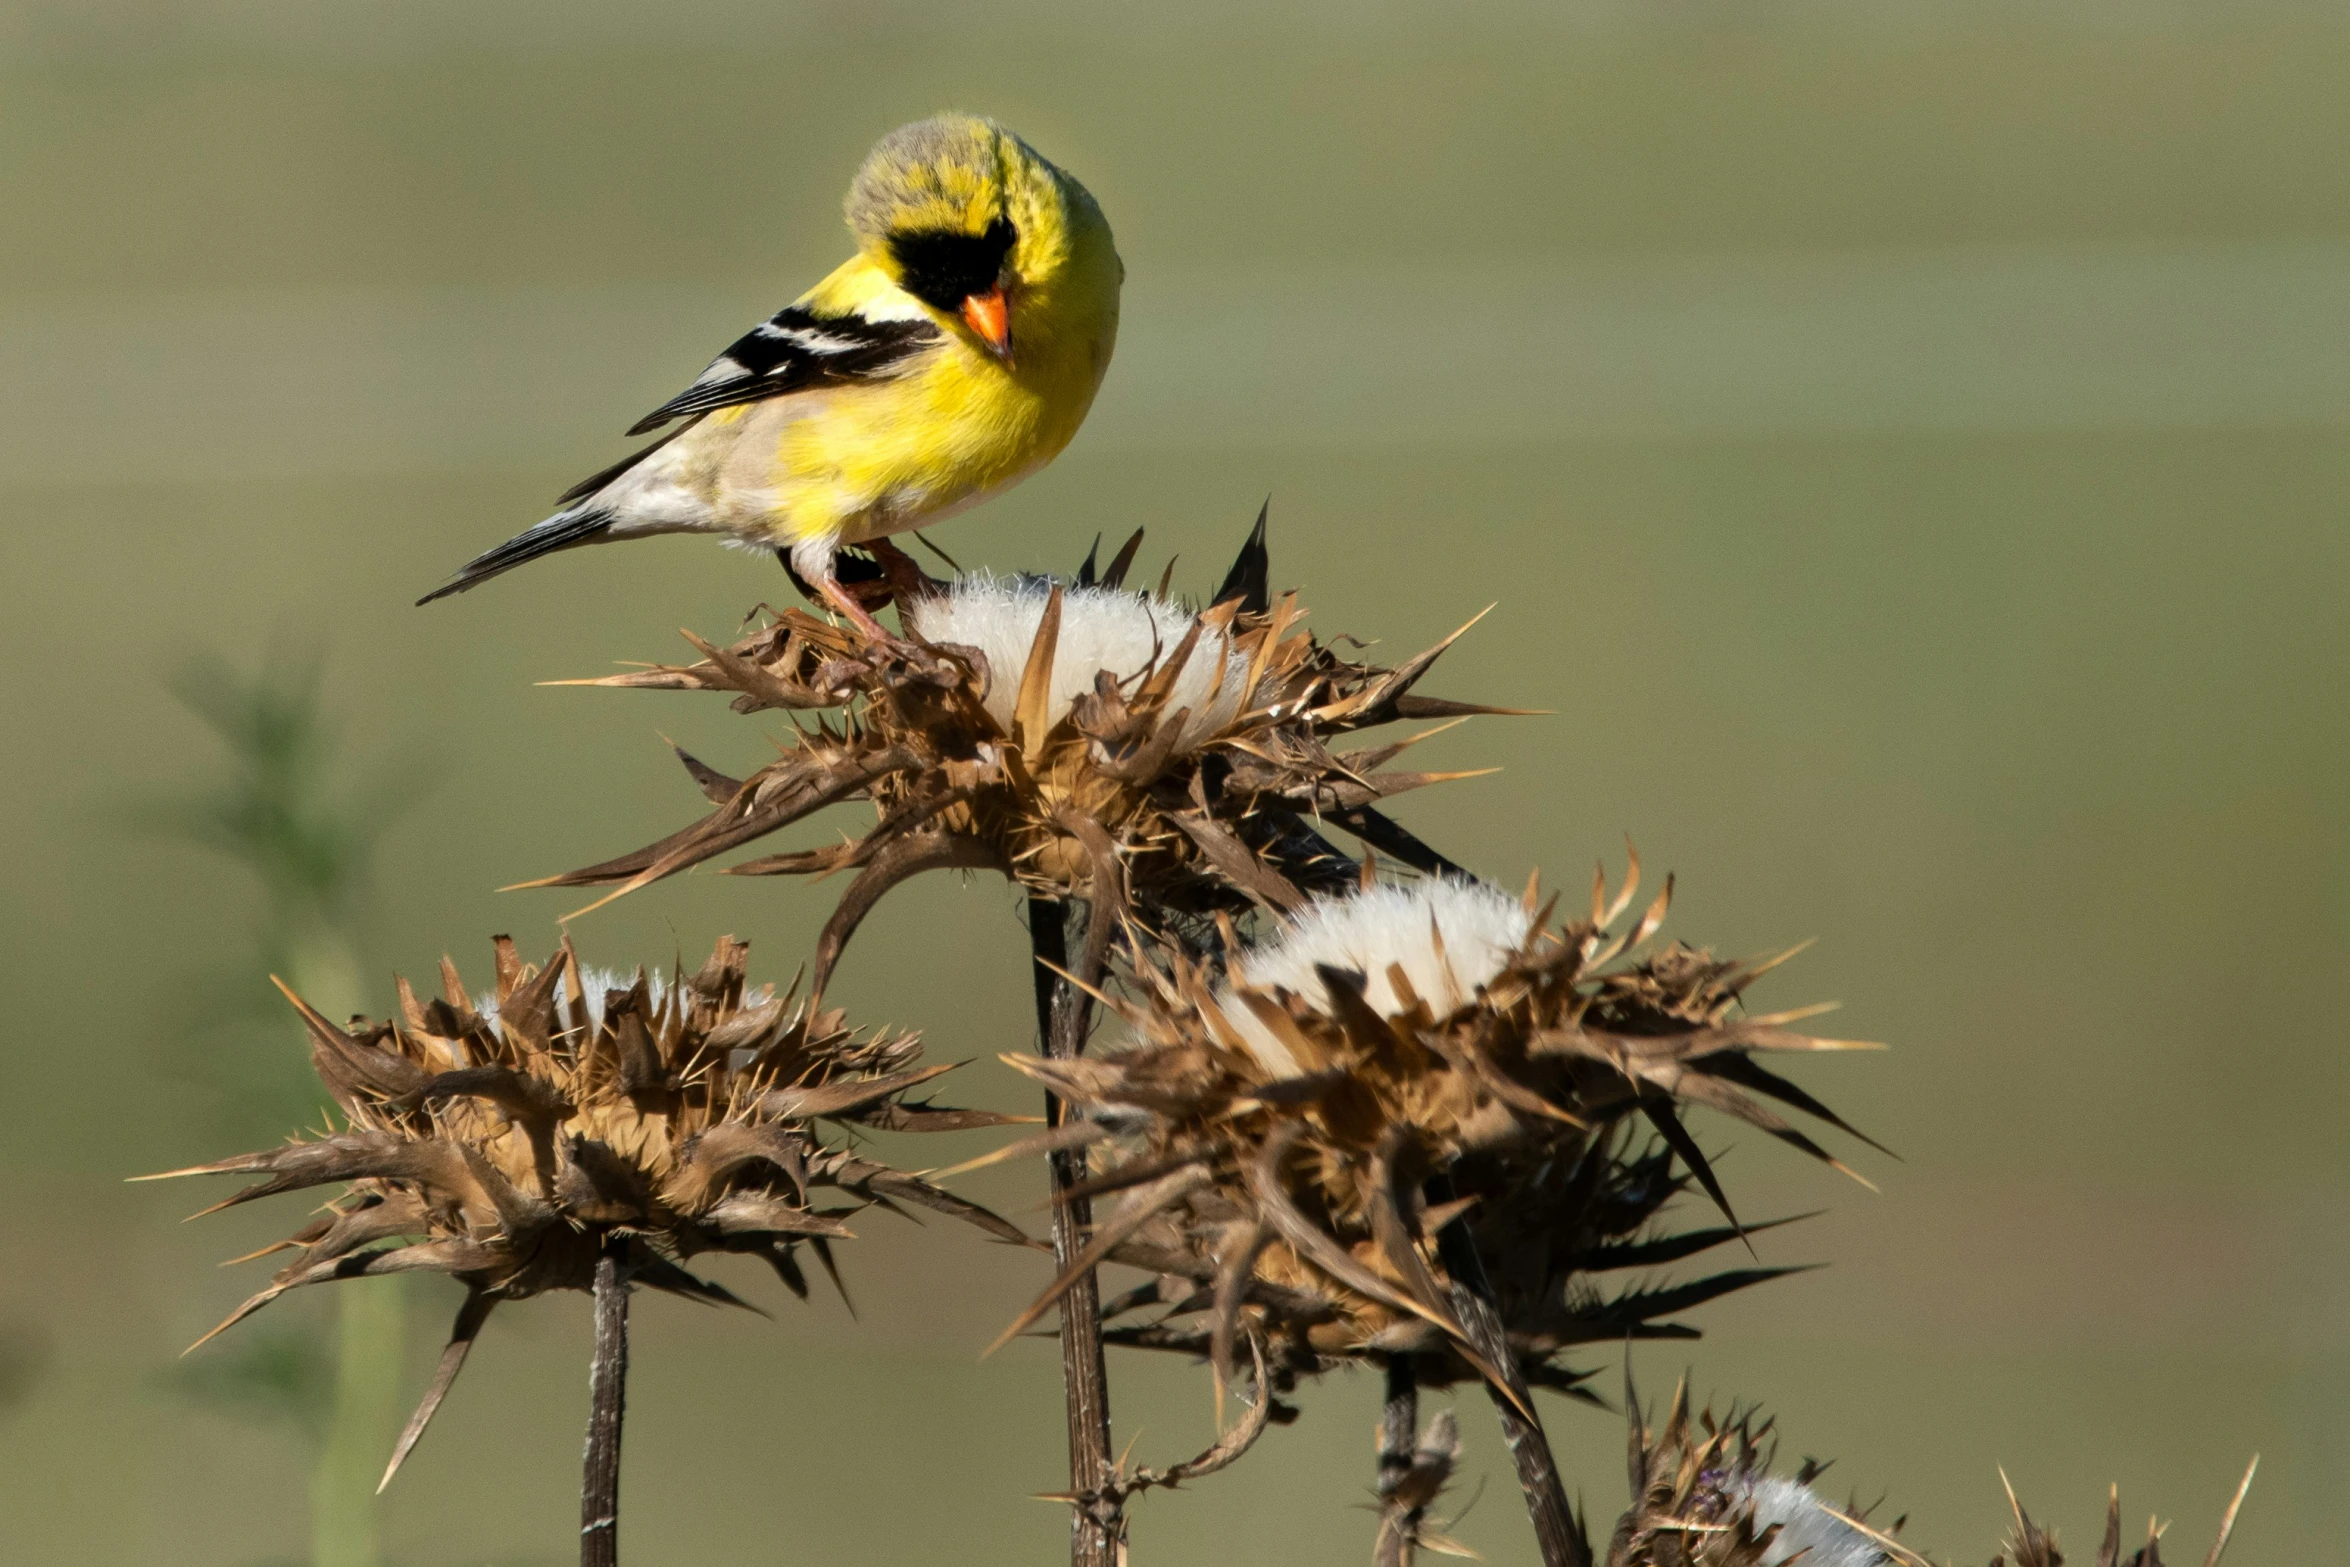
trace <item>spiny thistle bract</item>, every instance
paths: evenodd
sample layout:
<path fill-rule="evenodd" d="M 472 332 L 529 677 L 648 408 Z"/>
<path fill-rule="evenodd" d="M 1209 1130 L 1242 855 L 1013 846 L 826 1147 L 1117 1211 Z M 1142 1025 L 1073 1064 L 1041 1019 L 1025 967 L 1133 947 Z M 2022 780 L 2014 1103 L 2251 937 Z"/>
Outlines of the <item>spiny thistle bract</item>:
<path fill-rule="evenodd" d="M 2014 1524 L 2004 1550 L 1992 1558 L 1989 1567 L 2006 1567 L 2011 1557 L 2015 1567 L 2063 1567 L 2064 1560 L 2053 1531 L 2032 1520 L 2001 1473 Z M 2106 1524 L 2093 1567 L 2164 1567 L 2160 1546 L 2166 1524 L 2150 1516 L 2143 1545 L 2125 1552 L 2118 1486 L 2109 1488 Z M 2215 1537 L 2203 1561 L 2203 1567 L 2218 1567 L 2260 1462 L 2255 1453 L 2222 1515 Z"/>
<path fill-rule="evenodd" d="M 1115 1155 L 1087 1189 L 1127 1192 L 1085 1251 L 1009 1331 L 1032 1323 L 1084 1267 L 1114 1259 L 1163 1276 L 1105 1307 L 1106 1318 L 1164 1308 L 1106 1333 L 1110 1341 L 1210 1355 L 1223 1378 L 1239 1331 L 1266 1340 L 1281 1383 L 1344 1359 L 1410 1354 L 1427 1384 L 1479 1376 L 1572 1390 L 1580 1377 L 1556 1358 L 1573 1344 L 1687 1333 L 1668 1316 L 1784 1269 L 1736 1269 L 1690 1283 L 1601 1294 L 1594 1275 L 1673 1262 L 1740 1235 L 1736 1224 L 1669 1236 L 1646 1232 L 1689 1175 L 1729 1208 L 1679 1109 L 1705 1104 L 1835 1163 L 1755 1096 L 1776 1099 L 1843 1127 L 1826 1107 L 1754 1061 L 1755 1051 L 1845 1049 L 1786 1029 L 1809 1011 L 1753 1018 L 1732 1015 L 1747 985 L 1775 963 L 1728 964 L 1680 944 L 1639 956 L 1664 916 L 1670 886 L 1629 933 L 1610 935 L 1634 888 L 1608 899 L 1596 883 L 1590 918 L 1555 927 L 1531 904 L 1475 882 L 1436 878 L 1316 904 L 1267 945 L 1231 951 L 1223 978 L 1176 950 L 1134 964 L 1133 998 L 1110 998 L 1133 1036 L 1124 1047 L 1094 1060 L 1008 1059 L 1079 1109 L 1081 1119 L 1013 1149 L 1109 1143 Z M 1446 1260 L 1448 1226 L 1473 1243 L 1517 1366 L 1498 1367 L 1462 1323 L 1463 1259 Z M 1655 1152 L 1635 1147 L 1633 1125 L 1643 1117 L 1663 1141 Z"/>
<path fill-rule="evenodd" d="M 741 781 L 684 759 L 716 810 L 700 821 L 636 852 L 533 885 L 621 884 L 615 897 L 854 798 L 871 803 L 879 821 L 857 840 L 739 863 L 735 875 L 859 872 L 818 943 L 817 990 L 859 921 L 889 887 L 928 868 L 995 868 L 1043 896 L 1086 898 L 1103 939 L 1126 916 L 1163 930 L 1189 916 L 1259 908 L 1288 911 L 1349 884 L 1355 866 L 1318 833 L 1316 822 L 1334 822 L 1378 849 L 1426 871 L 1450 867 L 1376 807 L 1393 794 L 1458 775 L 1382 770 L 1411 741 L 1334 754 L 1335 737 L 1402 719 L 1508 711 L 1417 696 L 1412 689 L 1452 638 L 1392 669 L 1346 661 L 1303 629 L 1296 596 L 1267 593 L 1262 520 L 1212 607 L 1198 613 L 1166 597 L 1122 588 L 1140 533 L 1098 579 L 1090 559 L 1072 584 L 977 574 L 940 584 L 903 565 L 896 594 L 910 641 L 879 642 L 792 610 L 726 650 L 695 639 L 706 659 L 581 683 L 605 686 L 734 691 L 738 710 L 832 711 L 799 730 L 778 760 Z"/>
<path fill-rule="evenodd" d="M 1774 1567 L 1799 1561 L 1803 1567 L 1886 1567 L 1920 1559 L 1890 1535 L 1873 1530 L 1858 1507 L 1833 1508 L 1811 1486 L 1825 1467 L 1807 1461 L 1793 1479 L 1770 1474 L 1774 1452 L 1770 1421 L 1757 1425 L 1752 1411 L 1735 1410 L 1719 1424 L 1709 1409 L 1692 1418 L 1685 1385 L 1677 1387 L 1664 1427 L 1652 1433 L 1635 1397 L 1628 1396 L 1630 1505 L 1616 1526 L 1606 1558 L 1607 1567 Z"/>
<path fill-rule="evenodd" d="M 1793 1478 L 1772 1475 L 1772 1421 L 1757 1422 L 1753 1411 L 1734 1410 L 1718 1423 L 1710 1410 L 1691 1416 L 1685 1384 L 1677 1387 L 1664 1426 L 1652 1432 L 1636 1397 L 1627 1389 L 1631 1505 L 1618 1522 L 1605 1561 L 1607 1567 L 1931 1567 L 1932 1561 L 1897 1538 L 1905 1518 L 1881 1533 L 1857 1504 L 1834 1507 L 1812 1485 L 1827 1466 L 1807 1459 Z M 2005 1492 L 2014 1523 L 2004 1549 L 1990 1559 L 1990 1567 L 2061 1567 L 2065 1560 L 2052 1531 L 2031 1519 L 2010 1485 Z M 2109 1490 L 2105 1531 L 2093 1567 L 2162 1567 L 2160 1540 L 2164 1525 L 2150 1520 L 2144 1544 L 2131 1551 L 2124 1547 L 2118 1488 Z M 2203 1567 L 2218 1567 L 2257 1468 L 2255 1455 L 2225 1509 Z"/>
<path fill-rule="evenodd" d="M 442 996 L 422 1002 L 402 978 L 397 1018 L 340 1028 L 288 991 L 308 1027 L 314 1068 L 348 1122 L 344 1130 L 168 1174 L 264 1177 L 206 1213 L 278 1193 L 347 1181 L 316 1221 L 254 1257 L 292 1248 L 298 1257 L 204 1338 L 208 1340 L 294 1287 L 416 1270 L 449 1274 L 469 1288 L 437 1376 L 398 1444 L 386 1483 L 422 1434 L 494 1305 L 556 1289 L 590 1289 L 599 1256 L 617 1247 L 635 1283 L 702 1301 L 742 1305 L 730 1292 L 680 1265 L 702 1252 L 736 1252 L 763 1258 L 796 1295 L 808 1293 L 795 1250 L 805 1243 L 831 1273 L 830 1240 L 850 1237 L 843 1220 L 863 1206 L 908 1201 L 958 1216 L 1009 1242 L 1029 1244 L 1019 1228 L 963 1198 L 819 1140 L 814 1118 L 896 1130 L 948 1130 L 1002 1124 L 1010 1117 L 905 1102 L 906 1092 L 952 1067 L 920 1065 L 917 1035 L 851 1032 L 842 1015 L 745 985 L 747 947 L 725 937 L 699 972 L 616 984 L 582 968 L 569 942 L 542 968 L 523 964 L 508 938 L 496 938 L 496 990 L 477 1005 L 445 959 Z M 842 1200 L 816 1207 L 820 1190 Z"/>

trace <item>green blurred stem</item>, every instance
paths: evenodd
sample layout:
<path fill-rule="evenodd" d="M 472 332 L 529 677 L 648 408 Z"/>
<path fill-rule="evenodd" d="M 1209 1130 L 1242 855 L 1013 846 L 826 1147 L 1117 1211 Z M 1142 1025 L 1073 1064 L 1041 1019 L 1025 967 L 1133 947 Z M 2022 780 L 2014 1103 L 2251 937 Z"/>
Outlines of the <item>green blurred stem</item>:
<path fill-rule="evenodd" d="M 311 1475 L 312 1567 L 381 1567 L 376 1488 L 402 1417 L 401 1384 L 406 1338 L 406 1280 L 396 1276 L 349 1281 L 333 1289 L 337 1313 L 335 1390 L 322 1444 Z M 319 930 L 297 945 L 289 965 L 296 988 L 330 1016 L 349 1014 L 359 1005 L 360 969 L 350 943 L 334 930 Z"/>
<path fill-rule="evenodd" d="M 338 1299 L 337 1364 L 334 1398 L 325 1439 L 310 1480 L 313 1567 L 380 1567 L 375 1488 L 401 1417 L 401 1373 L 404 1356 L 406 1312 L 404 1280 L 393 1276 L 347 1282 L 333 1292 Z"/>
<path fill-rule="evenodd" d="M 235 769 L 225 786 L 189 803 L 183 829 L 245 864 L 261 883 L 267 910 L 258 941 L 264 965 L 329 1017 L 350 1015 L 364 1004 L 366 983 L 354 934 L 372 846 L 386 824 L 388 799 L 340 802 L 330 787 L 334 745 L 323 715 L 316 660 L 281 654 L 250 679 L 212 661 L 189 667 L 180 685 L 183 700 L 221 736 Z M 320 1428 L 315 1395 L 284 1400 L 319 1444 L 310 1478 L 313 1567 L 380 1567 L 375 1490 L 401 1419 L 400 1383 L 405 1349 L 405 1291 L 399 1278 L 350 1282 L 333 1291 L 337 1316 L 331 1405 Z M 219 1083 L 239 1095 L 242 1116 L 274 1110 L 292 1096 L 305 1109 L 317 1102 L 298 1042 L 303 1035 L 271 1004 L 289 1049 L 269 1053 L 267 1073 L 222 1072 Z"/>

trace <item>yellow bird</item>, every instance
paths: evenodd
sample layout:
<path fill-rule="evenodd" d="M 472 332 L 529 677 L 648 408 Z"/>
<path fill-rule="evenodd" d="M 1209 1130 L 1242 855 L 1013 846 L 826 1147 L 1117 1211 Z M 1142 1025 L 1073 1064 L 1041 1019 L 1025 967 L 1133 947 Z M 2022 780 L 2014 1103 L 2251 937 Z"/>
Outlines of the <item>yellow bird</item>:
<path fill-rule="evenodd" d="M 675 424 L 660 440 L 567 491 L 554 515 L 474 559 L 420 603 L 464 590 L 527 560 L 577 545 L 672 532 L 712 532 L 784 556 L 798 575 L 873 636 L 883 633 L 835 576 L 835 551 L 945 518 L 1011 486 L 1058 455 L 1086 417 L 1113 352 L 1124 269 L 1102 210 L 1078 182 L 994 120 L 945 113 L 891 132 L 869 153 L 846 198 L 846 218 L 859 252 L 803 296 L 734 342 L 688 388 L 638 422 L 632 436 Z"/>

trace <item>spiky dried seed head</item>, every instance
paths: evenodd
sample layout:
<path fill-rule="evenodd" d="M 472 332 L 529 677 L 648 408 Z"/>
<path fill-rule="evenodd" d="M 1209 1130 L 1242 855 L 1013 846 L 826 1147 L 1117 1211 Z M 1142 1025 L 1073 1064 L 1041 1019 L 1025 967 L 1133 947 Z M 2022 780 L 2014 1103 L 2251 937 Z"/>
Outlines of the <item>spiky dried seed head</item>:
<path fill-rule="evenodd" d="M 1774 1423 L 1736 1406 L 1719 1422 L 1710 1409 L 1692 1416 L 1685 1383 L 1676 1387 L 1665 1421 L 1654 1431 L 1627 1380 L 1631 1505 L 1616 1524 L 1605 1567 L 1933 1567 L 1932 1561 L 1899 1540 L 1905 1518 L 1880 1529 L 1857 1501 L 1835 1506 L 1813 1484 L 1829 1465 L 1807 1459 L 1793 1477 L 1771 1474 L 1775 1452 Z M 2055 1532 L 2031 1517 L 2002 1470 L 2000 1478 L 2013 1520 L 2002 1548 L 1988 1567 L 2064 1567 Z M 2112 1488 L 2095 1567 L 2162 1567 L 2162 1524 L 2150 1520 L 2143 1545 L 2125 1549 L 2118 1488 Z M 2224 1511 L 2202 1567 L 2218 1567 L 2259 1464 L 2255 1454 Z"/>
<path fill-rule="evenodd" d="M 1684 1385 L 1676 1388 L 1664 1426 L 1652 1433 L 1636 1398 L 1627 1398 L 1631 1503 L 1617 1524 L 1606 1559 L 1607 1567 L 1846 1567 L 1890 1567 L 1918 1559 L 1891 1536 L 1874 1529 L 1858 1507 L 1832 1505 L 1811 1485 L 1823 1467 L 1806 1463 L 1795 1478 L 1771 1474 L 1775 1450 L 1772 1423 L 1750 1411 L 1734 1408 L 1719 1422 L 1710 1409 L 1692 1417 Z"/>
<path fill-rule="evenodd" d="M 1462 774 L 1399 771 L 1387 766 L 1411 741 L 1335 752 L 1340 736 L 1403 719 L 1508 711 L 1421 697 L 1413 689 L 1451 639 L 1393 669 L 1348 661 L 1306 631 L 1296 596 L 1263 593 L 1261 560 L 1239 587 L 1204 611 L 1122 586 L 1133 543 L 1100 579 L 1086 569 L 1073 583 L 976 575 L 935 583 L 904 562 L 893 581 L 909 641 L 876 641 L 793 610 L 724 650 L 697 640 L 703 660 L 583 684 L 734 692 L 736 710 L 808 713 L 777 761 L 740 780 L 686 759 L 714 812 L 646 848 L 535 885 L 618 884 L 614 897 L 801 821 L 824 806 L 855 798 L 872 804 L 877 825 L 854 841 L 738 863 L 731 873 L 765 875 L 858 871 L 818 949 L 817 990 L 865 912 L 893 884 L 929 868 L 995 868 L 1036 893 L 1088 899 L 1103 939 L 1127 916 L 1164 931 L 1221 912 L 1302 910 L 1310 896 L 1350 886 L 1358 868 L 1318 831 L 1328 821 L 1425 870 L 1447 864 L 1377 810 L 1387 797 Z"/>
<path fill-rule="evenodd" d="M 2000 1476 L 2013 1521 L 2003 1551 L 1992 1558 L 1989 1567 L 2031 1567 L 2061 1567 L 2065 1559 L 2058 1547 L 2054 1531 L 2032 1520 L 2003 1471 Z M 2156 1517 L 2149 1519 L 2143 1544 L 2125 1552 L 2119 1487 L 2110 1487 L 2104 1533 L 2094 1560 L 2095 1567 L 2164 1567 L 2160 1544 L 2167 1526 Z M 2203 1567 L 2219 1567 L 2259 1465 L 2259 1455 L 2254 1453 L 2222 1515 L 2213 1542 L 2203 1560 Z"/>
<path fill-rule="evenodd" d="M 1573 1391 L 1581 1377 L 1557 1358 L 1574 1344 L 1689 1333 L 1670 1317 L 1784 1269 L 1734 1269 L 1689 1283 L 1604 1294 L 1593 1281 L 1611 1271 L 1668 1264 L 1740 1236 L 1737 1223 L 1672 1235 L 1651 1229 L 1660 1212 L 1692 1179 L 1729 1210 L 1709 1163 L 1681 1121 L 1687 1105 L 1710 1106 L 1833 1164 L 1830 1154 L 1763 1103 L 1772 1098 L 1843 1127 L 1826 1107 L 1755 1061 L 1758 1052 L 1840 1048 L 1739 1008 L 1745 988 L 1772 963 L 1728 963 L 1682 945 L 1650 948 L 1667 899 L 1614 935 L 1634 887 L 1565 925 L 1487 887 L 1438 880 L 1371 890 L 1307 911 L 1267 945 L 1231 951 L 1221 972 L 1168 947 L 1133 965 L 1132 998 L 1112 998 L 1131 1035 L 1126 1047 L 1094 1060 L 1008 1059 L 1081 1110 L 1081 1120 L 1026 1146 L 1101 1143 L 1112 1155 L 1089 1189 L 1127 1193 L 1081 1257 L 1014 1326 L 1034 1321 L 1083 1268 L 1106 1257 L 1175 1279 L 1112 1302 L 1110 1340 L 1204 1354 L 1224 1368 L 1241 1326 L 1266 1338 L 1287 1377 L 1358 1356 L 1410 1352 L 1427 1382 L 1497 1374 L 1463 1329 L 1441 1233 L 1454 1224 L 1475 1244 L 1522 1372 L 1530 1383 Z"/>
<path fill-rule="evenodd" d="M 907 1091 L 951 1068 L 920 1066 L 917 1035 L 850 1030 L 842 1014 L 746 985 L 747 947 L 728 936 L 699 970 L 658 982 L 640 971 L 624 984 L 584 969 L 568 940 L 543 968 L 524 963 L 507 937 L 497 937 L 495 990 L 475 999 L 445 959 L 440 996 L 422 1001 L 402 978 L 397 1016 L 340 1027 L 287 991 L 308 1027 L 314 1068 L 345 1117 L 344 1129 L 171 1174 L 239 1174 L 263 1177 L 208 1212 L 283 1192 L 347 1182 L 313 1222 L 257 1256 L 292 1249 L 296 1258 L 212 1332 L 216 1335 L 295 1287 L 408 1271 L 447 1273 L 469 1287 L 445 1367 L 398 1451 L 412 1447 L 492 1305 L 556 1289 L 591 1289 L 598 1256 L 618 1247 L 633 1282 L 707 1302 L 743 1303 L 682 1265 L 703 1252 L 738 1252 L 762 1258 L 797 1295 L 808 1291 L 796 1254 L 804 1244 L 831 1270 L 830 1241 L 851 1235 L 844 1221 L 860 1208 L 901 1199 L 955 1214 L 1010 1242 L 1028 1242 L 1019 1228 L 967 1201 L 822 1140 L 817 1119 L 916 1131 L 996 1125 L 1007 1117 L 906 1102 Z"/>

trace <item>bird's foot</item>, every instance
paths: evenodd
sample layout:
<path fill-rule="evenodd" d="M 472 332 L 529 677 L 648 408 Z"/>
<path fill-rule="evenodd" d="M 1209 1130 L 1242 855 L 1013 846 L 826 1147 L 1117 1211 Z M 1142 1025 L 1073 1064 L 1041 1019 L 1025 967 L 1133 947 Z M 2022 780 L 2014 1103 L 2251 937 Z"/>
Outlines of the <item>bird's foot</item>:
<path fill-rule="evenodd" d="M 861 603 L 837 579 L 828 577 L 814 584 L 823 600 L 842 613 L 869 639 L 877 643 L 894 644 L 902 640 L 883 627 Z"/>

